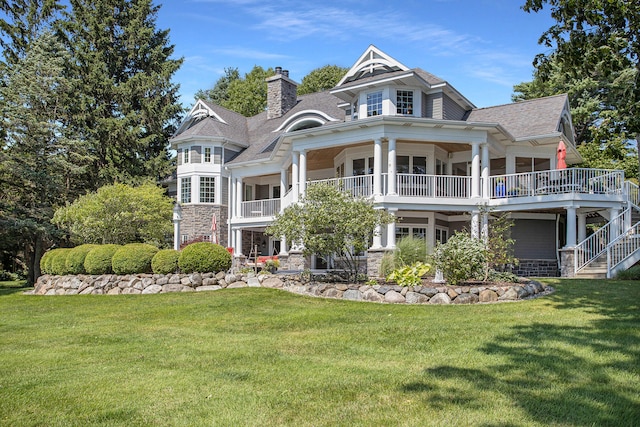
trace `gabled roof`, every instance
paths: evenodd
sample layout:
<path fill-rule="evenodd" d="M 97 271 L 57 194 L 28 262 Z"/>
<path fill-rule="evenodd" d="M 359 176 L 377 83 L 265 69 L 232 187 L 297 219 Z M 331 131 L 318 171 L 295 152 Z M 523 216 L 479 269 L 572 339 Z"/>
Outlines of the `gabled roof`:
<path fill-rule="evenodd" d="M 382 73 L 387 73 L 397 71 L 406 71 L 410 69 L 386 54 L 373 45 L 370 45 L 367 49 L 354 64 L 336 86 L 339 87 L 346 83 L 350 83 L 365 78 L 369 78 Z"/>
<path fill-rule="evenodd" d="M 563 94 L 554 96 L 477 109 L 471 110 L 466 119 L 470 122 L 499 123 L 516 139 L 548 136 L 559 133 L 559 126 L 568 101 L 567 95 Z"/>
<path fill-rule="evenodd" d="M 189 138 L 223 138 L 242 146 L 246 146 L 248 139 L 246 118 L 242 115 L 217 105 L 199 99 L 187 115 L 176 132 L 171 139 L 172 145 Z"/>

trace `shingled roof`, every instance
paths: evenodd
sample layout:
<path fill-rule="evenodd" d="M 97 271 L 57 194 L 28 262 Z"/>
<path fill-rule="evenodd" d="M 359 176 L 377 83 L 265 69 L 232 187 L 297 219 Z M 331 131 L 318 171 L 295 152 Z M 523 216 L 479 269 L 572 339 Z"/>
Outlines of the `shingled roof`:
<path fill-rule="evenodd" d="M 563 112 L 568 99 L 566 94 L 489 107 L 471 110 L 466 119 L 470 122 L 497 123 L 502 125 L 515 139 L 548 135 L 558 132 Z"/>

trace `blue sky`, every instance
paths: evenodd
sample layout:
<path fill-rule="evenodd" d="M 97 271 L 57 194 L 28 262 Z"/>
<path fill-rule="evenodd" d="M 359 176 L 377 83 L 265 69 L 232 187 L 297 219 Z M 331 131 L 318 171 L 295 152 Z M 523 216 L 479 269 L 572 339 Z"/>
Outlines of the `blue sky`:
<path fill-rule="evenodd" d="M 198 90 L 212 87 L 227 67 L 237 67 L 241 74 L 248 73 L 256 64 L 266 68 L 280 66 L 290 71 L 290 77 L 298 82 L 313 69 L 329 64 L 350 67 L 371 43 L 410 68 L 419 67 L 446 80 L 478 107 L 509 103 L 513 85 L 531 79 L 535 54 L 548 52 L 548 48 L 537 44 L 538 38 L 552 23 L 548 11 L 535 14 L 527 14 L 519 8 L 525 0 L 343 0 L 305 1 L 283 0 L 167 0 L 162 3 L 157 22 L 159 29 L 170 29 L 170 42 L 175 45 L 175 56 L 184 58 L 184 63 L 173 79 L 180 85 L 181 100 L 185 107 L 193 105 L 193 94 Z"/>

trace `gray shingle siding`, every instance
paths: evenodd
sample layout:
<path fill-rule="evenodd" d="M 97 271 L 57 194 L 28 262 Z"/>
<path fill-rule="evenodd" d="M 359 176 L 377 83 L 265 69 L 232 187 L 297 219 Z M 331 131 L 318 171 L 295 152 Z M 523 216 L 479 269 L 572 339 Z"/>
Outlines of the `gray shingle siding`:
<path fill-rule="evenodd" d="M 454 101 L 449 97 L 447 95 L 443 95 L 442 98 L 443 109 L 442 110 L 443 114 L 442 118 L 446 120 L 462 120 L 466 113 L 466 111 Z"/>
<path fill-rule="evenodd" d="M 191 147 L 190 159 L 190 163 L 201 163 L 201 159 L 202 147 L 200 146 L 195 146 Z"/>
<path fill-rule="evenodd" d="M 443 112 L 442 93 L 437 93 L 435 94 L 425 94 L 423 98 L 423 117 L 435 119 L 443 119 Z"/>

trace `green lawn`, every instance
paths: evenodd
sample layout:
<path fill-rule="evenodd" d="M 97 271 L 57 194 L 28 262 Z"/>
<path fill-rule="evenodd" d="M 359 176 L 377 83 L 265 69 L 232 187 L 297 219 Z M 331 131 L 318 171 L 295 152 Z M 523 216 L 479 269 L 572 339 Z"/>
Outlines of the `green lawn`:
<path fill-rule="evenodd" d="M 271 289 L 246 288 L 203 293 L 115 296 L 74 296 L 40 297 L 23 295 L 17 284 L 0 284 L 0 425 L 214 426 L 423 426 L 427 425 L 526 426 L 631 426 L 640 424 L 640 282 L 548 280 L 558 291 L 553 295 L 525 302 L 467 306 L 401 306 L 309 298 Z"/>

